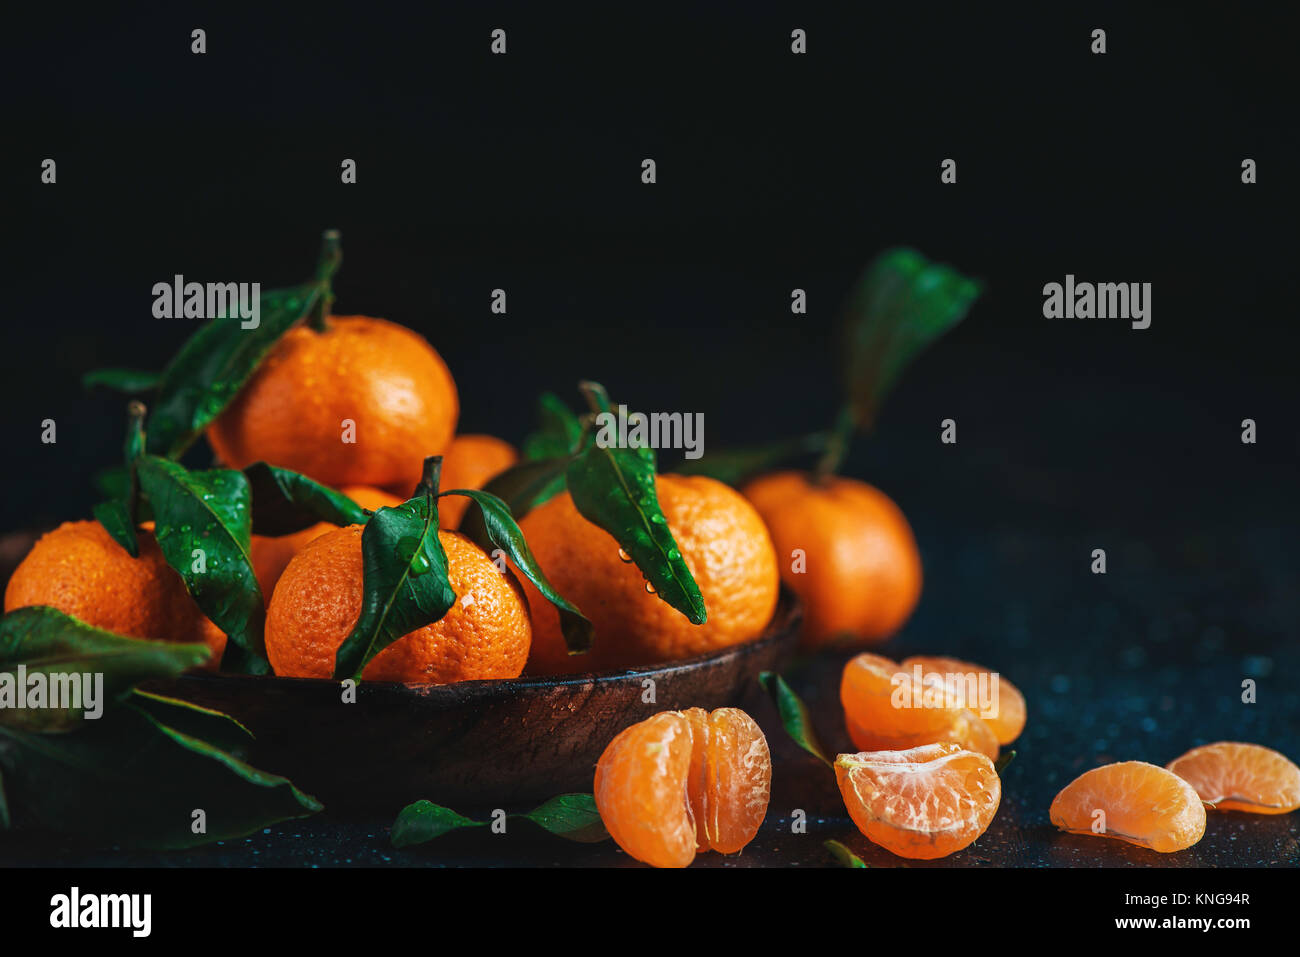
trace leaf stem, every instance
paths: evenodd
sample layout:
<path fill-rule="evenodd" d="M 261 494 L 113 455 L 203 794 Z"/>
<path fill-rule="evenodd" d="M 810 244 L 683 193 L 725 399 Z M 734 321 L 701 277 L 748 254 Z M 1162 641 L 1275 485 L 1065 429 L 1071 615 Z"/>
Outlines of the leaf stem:
<path fill-rule="evenodd" d="M 426 457 L 423 464 L 423 471 L 421 480 L 415 492 L 416 495 L 428 494 L 436 498 L 439 494 L 440 475 L 442 462 L 442 455 Z"/>
<path fill-rule="evenodd" d="M 309 318 L 310 325 L 317 332 L 324 332 L 326 319 L 330 313 L 335 299 L 332 288 L 332 279 L 342 262 L 341 235 L 335 228 L 323 232 L 321 249 L 316 271 L 316 278 L 323 288 Z"/>
<path fill-rule="evenodd" d="M 826 447 L 814 470 L 814 481 L 820 485 L 826 483 L 832 475 L 837 473 L 845 458 L 856 427 L 853 407 L 847 403 L 841 410 L 834 425 L 827 435 Z"/>

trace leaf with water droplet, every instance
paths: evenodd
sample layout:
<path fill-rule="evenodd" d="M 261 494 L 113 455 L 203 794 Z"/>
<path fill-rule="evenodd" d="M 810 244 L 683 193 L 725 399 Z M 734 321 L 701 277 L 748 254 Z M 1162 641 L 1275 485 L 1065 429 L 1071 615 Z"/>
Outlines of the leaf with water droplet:
<path fill-rule="evenodd" d="M 575 506 L 584 517 L 609 533 L 633 560 L 660 598 L 682 613 L 694 624 L 703 624 L 707 619 L 704 600 L 666 522 L 655 492 L 655 458 L 653 449 L 604 447 L 594 441 L 589 442 L 567 467 L 567 485 Z M 606 402 L 602 390 L 592 398 Z"/>
<path fill-rule="evenodd" d="M 381 507 L 368 519 L 362 537 L 363 579 L 363 606 L 354 628 L 336 652 L 334 677 L 359 679 L 366 665 L 385 648 L 407 634 L 441 619 L 457 600 L 449 581 L 447 557 L 438 537 L 438 520 L 434 492 L 420 494 L 397 507 Z"/>
<path fill-rule="evenodd" d="M 201 610 L 229 637 L 222 668 L 256 674 L 268 673 L 263 638 L 265 603 L 252 570 L 250 551 L 251 524 L 248 511 L 234 506 L 248 502 L 251 492 L 242 473 L 228 470 L 190 471 L 177 463 L 152 455 L 142 455 L 136 462 L 141 491 L 153 511 L 157 541 L 167 563 L 179 573 Z M 206 571 L 195 572 L 192 552 L 195 541 L 191 534 L 196 525 L 211 532 L 205 545 Z M 226 489 L 222 495 L 203 496 L 217 486 Z"/>
<path fill-rule="evenodd" d="M 502 499 L 484 490 L 457 489 L 442 493 L 468 496 L 477 507 L 469 509 L 466 518 L 473 512 L 477 522 L 462 521 L 462 532 L 488 553 L 498 548 L 505 552 L 516 569 L 533 583 L 542 595 L 556 607 L 569 653 L 583 653 L 591 647 L 592 625 L 576 606 L 560 595 L 546 577 L 530 550 L 525 539 L 508 506 Z"/>
<path fill-rule="evenodd" d="M 345 495 L 292 470 L 257 462 L 243 470 L 251 489 L 252 529 L 258 535 L 279 536 L 300 531 L 322 521 L 342 526 L 365 523 L 369 516 L 368 512 Z"/>

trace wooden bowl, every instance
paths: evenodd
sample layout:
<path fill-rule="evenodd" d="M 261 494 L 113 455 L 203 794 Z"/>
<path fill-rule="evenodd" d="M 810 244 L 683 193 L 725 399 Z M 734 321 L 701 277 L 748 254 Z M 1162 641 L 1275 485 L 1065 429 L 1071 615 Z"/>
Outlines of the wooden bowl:
<path fill-rule="evenodd" d="M 422 798 L 454 807 L 494 807 L 543 800 L 565 792 L 591 790 L 595 764 L 607 744 L 619 731 L 659 711 L 697 706 L 709 709 L 738 704 L 763 670 L 778 670 L 795 650 L 802 613 L 795 596 L 783 589 L 774 617 L 762 636 L 751 643 L 681 661 L 617 672 L 421 685 L 361 682 L 354 704 L 342 704 L 340 684 L 330 680 L 197 674 L 149 684 L 149 689 L 225 712 L 241 721 L 257 736 L 248 759 L 258 768 L 285 776 L 333 810 L 350 809 L 395 813 L 406 804 Z"/>

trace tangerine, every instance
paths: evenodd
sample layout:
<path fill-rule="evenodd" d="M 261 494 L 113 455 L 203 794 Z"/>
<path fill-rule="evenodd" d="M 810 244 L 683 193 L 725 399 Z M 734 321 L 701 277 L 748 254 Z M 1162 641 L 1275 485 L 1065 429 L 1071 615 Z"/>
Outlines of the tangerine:
<path fill-rule="evenodd" d="M 903 513 L 889 497 L 869 484 L 847 477 L 831 477 L 821 484 L 806 472 L 784 471 L 761 476 L 746 484 L 742 491 L 764 518 L 780 559 L 782 580 L 801 598 L 805 612 L 801 639 L 808 649 L 834 644 L 880 644 L 903 626 L 919 600 L 923 571 L 914 535 Z M 806 567 L 797 571 L 797 552 Z"/>
<path fill-rule="evenodd" d="M 265 602 L 269 604 L 276 583 L 291 559 L 309 542 L 321 535 L 340 527 L 328 522 L 320 522 L 300 531 L 280 536 L 251 535 L 250 554 L 255 574 Z M 397 507 L 403 501 L 385 491 L 367 486 L 346 486 L 339 490 L 361 507 L 373 512 L 382 507 Z"/>
<path fill-rule="evenodd" d="M 727 485 L 704 476 L 656 476 L 657 499 L 682 556 L 706 603 L 707 621 L 697 626 L 647 588 L 646 580 L 610 534 L 580 515 L 567 490 L 526 514 L 519 523 L 529 547 L 549 581 L 590 619 L 596 632 L 591 652 L 570 657 L 561 632 L 558 613 L 527 580 L 523 583 L 533 612 L 534 638 L 529 670 L 538 674 L 622 668 L 679 659 L 751 641 L 761 635 L 775 610 L 779 586 L 776 559 L 768 533 L 755 509 Z"/>
<path fill-rule="evenodd" d="M 1164 853 L 1181 850 L 1196 844 L 1204 834 L 1206 823 L 1205 808 L 1195 789 L 1186 781 L 1170 771 L 1145 762 L 1127 761 L 1102 766 L 1081 774 L 1057 794 L 1050 807 L 1050 821 L 1063 831 L 1078 834 L 1091 834 L 1116 839 Z"/>
<path fill-rule="evenodd" d="M 305 324 L 294 327 L 283 336 L 227 408 L 207 430 L 208 439 L 221 462 L 239 470 L 258 460 L 300 472 L 334 488 L 350 485 L 388 486 L 405 484 L 409 491 L 420 481 L 424 457 L 443 453 L 453 436 L 459 409 L 456 385 L 444 361 L 422 336 L 406 328 L 379 318 L 331 316 L 322 333 Z"/>
<path fill-rule="evenodd" d="M 150 528 L 138 529 L 138 556 L 134 558 L 95 520 L 66 522 L 42 536 L 12 574 L 4 594 L 4 612 L 31 605 L 48 605 L 95 627 L 135 638 L 163 641 L 207 643 L 212 653 L 207 667 L 218 668 L 226 643 L 226 635 L 204 615 L 188 592 L 180 575 L 167 563 Z"/>
<path fill-rule="evenodd" d="M 971 702 L 967 705 L 983 719 L 1001 745 L 1012 743 L 1022 733 L 1027 717 L 1025 700 L 1022 694 L 1005 676 L 979 665 L 948 657 L 936 656 L 912 656 L 899 663 L 900 670 L 915 674 L 914 669 L 919 666 L 922 676 L 937 676 L 955 699 Z M 986 687 L 991 698 L 987 708 L 981 707 L 979 701 Z"/>
<path fill-rule="evenodd" d="M 966 750 L 952 742 L 921 745 L 913 748 L 838 755 L 835 764 L 837 782 L 852 820 L 868 839 L 899 856 L 911 859 L 932 859 L 947 856 L 969 845 L 985 832 L 998 810 L 1001 793 L 1000 778 L 987 755 Z"/>
<path fill-rule="evenodd" d="M 1265 814 L 1284 814 L 1300 808 L 1300 767 L 1278 752 L 1259 745 L 1234 742 L 1218 742 L 1195 748 L 1169 763 L 1166 768 L 1190 783 L 1204 803 L 1218 810 L 1231 810 Z"/>
<path fill-rule="evenodd" d="M 771 757 L 764 734 L 746 712 L 730 707 L 707 712 L 699 707 L 686 710 L 661 712 L 620 732 L 605 749 L 598 762 L 594 782 L 594 796 L 602 821 L 618 845 L 630 856 L 656 867 L 685 867 L 693 861 L 698 850 L 714 850 L 726 854 L 739 852 L 754 838 L 765 817 L 770 795 Z"/>
<path fill-rule="evenodd" d="M 518 677 L 527 659 L 531 633 L 526 601 L 512 574 L 502 574 L 484 551 L 456 532 L 438 532 L 448 560 L 448 578 L 458 599 L 442 619 L 403 636 L 376 655 L 362 671 L 365 680 L 416 683 L 447 683 L 461 680 Z M 276 586 L 267 614 L 265 636 L 268 657 L 275 674 L 282 676 L 328 678 L 333 675 L 337 650 L 356 625 L 363 603 L 362 525 L 354 525 L 332 530 L 308 543 L 289 563 Z"/>

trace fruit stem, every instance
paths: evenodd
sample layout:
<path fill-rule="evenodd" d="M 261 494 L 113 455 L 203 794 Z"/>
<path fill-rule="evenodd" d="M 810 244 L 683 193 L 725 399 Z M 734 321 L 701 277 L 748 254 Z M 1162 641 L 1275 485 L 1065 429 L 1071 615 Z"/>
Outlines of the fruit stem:
<path fill-rule="evenodd" d="M 855 419 L 851 406 L 846 404 L 841 410 L 833 427 L 829 433 L 825 451 L 814 469 L 814 479 L 817 484 L 825 484 L 831 476 L 837 473 L 845 458 L 856 426 Z"/>
<path fill-rule="evenodd" d="M 601 384 L 590 380 L 579 381 L 578 387 L 592 412 L 597 414 L 610 411 L 611 407 L 608 393 Z"/>
<path fill-rule="evenodd" d="M 324 332 L 326 320 L 331 311 L 335 298 L 332 288 L 332 279 L 342 262 L 341 235 L 336 228 L 324 231 L 315 277 L 318 282 L 324 286 L 308 320 L 316 332 Z"/>
<path fill-rule="evenodd" d="M 442 462 L 442 455 L 425 457 L 423 464 L 423 471 L 422 478 L 416 490 L 416 495 L 431 495 L 436 498 L 439 494 L 440 474 Z"/>

